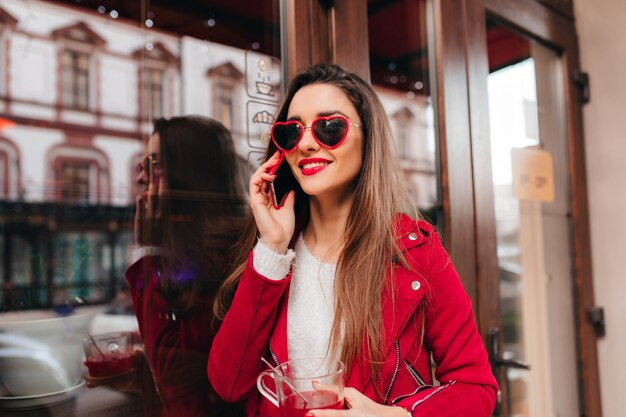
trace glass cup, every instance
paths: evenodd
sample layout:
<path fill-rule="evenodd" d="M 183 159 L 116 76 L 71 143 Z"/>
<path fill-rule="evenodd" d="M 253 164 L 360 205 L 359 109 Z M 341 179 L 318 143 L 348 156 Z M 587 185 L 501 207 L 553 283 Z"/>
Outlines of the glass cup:
<path fill-rule="evenodd" d="M 89 372 L 89 377 L 94 378 L 106 378 L 130 373 L 134 368 L 132 337 L 131 332 L 113 332 L 93 336 L 89 335 L 85 336 L 83 340 L 84 351 L 86 359 L 84 363 Z"/>
<path fill-rule="evenodd" d="M 305 358 L 285 362 L 274 368 L 263 372 L 257 377 L 257 386 L 261 394 L 279 408 L 281 417 L 303 417 L 309 409 L 344 409 L 344 365 L 341 361 L 325 358 Z M 273 383 L 274 390 L 265 382 L 269 378 Z"/>

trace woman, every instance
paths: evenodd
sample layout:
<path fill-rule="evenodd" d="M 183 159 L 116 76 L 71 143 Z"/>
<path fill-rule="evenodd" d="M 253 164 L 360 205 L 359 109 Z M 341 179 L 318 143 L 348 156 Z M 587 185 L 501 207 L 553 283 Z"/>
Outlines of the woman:
<path fill-rule="evenodd" d="M 263 368 L 260 355 L 275 364 L 299 357 L 330 356 L 344 361 L 346 368 L 345 400 L 350 410 L 313 410 L 307 416 L 489 416 L 493 410 L 497 389 L 472 313 L 471 303 L 432 226 L 401 213 L 408 207 L 394 154 L 387 116 L 373 89 L 360 77 L 333 65 L 315 65 L 298 74 L 291 83 L 274 125 L 266 162 L 251 177 L 249 191 L 253 219 L 241 244 L 239 266 L 223 285 L 216 301 L 216 313 L 223 321 L 212 346 L 208 366 L 209 379 L 218 394 L 227 401 L 247 400 L 247 415 L 277 416 L 276 407 L 256 392 L 255 380 Z M 275 209 L 269 191 L 269 182 L 282 180 L 272 173 L 279 162 L 287 163 L 298 184 L 285 200 L 282 208 Z M 440 386 L 433 386 L 430 355 L 437 365 L 435 373 Z M 276 151 L 277 145 L 284 153 L 284 162 Z"/>
<path fill-rule="evenodd" d="M 217 121 L 196 116 L 157 120 L 137 180 L 143 190 L 138 197 L 135 230 L 137 243 L 142 246 L 134 252 L 136 260 L 125 272 L 144 344 L 145 355 L 153 376 L 161 404 L 161 414 L 172 416 L 222 416 L 239 415 L 233 405 L 224 405 L 210 388 L 205 369 L 212 337 L 212 304 L 215 292 L 224 279 L 228 251 L 237 236 L 246 199 L 239 173 L 238 161 L 230 133 Z"/>

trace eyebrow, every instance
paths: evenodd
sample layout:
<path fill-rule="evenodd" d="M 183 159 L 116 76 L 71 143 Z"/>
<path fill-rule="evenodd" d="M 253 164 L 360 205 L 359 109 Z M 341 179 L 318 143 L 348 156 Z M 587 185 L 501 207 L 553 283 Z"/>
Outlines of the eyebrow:
<path fill-rule="evenodd" d="M 327 117 L 335 115 L 341 115 L 349 119 L 350 119 L 344 112 L 337 110 L 332 110 L 328 111 L 320 112 L 316 114 L 316 118 L 319 117 Z M 302 118 L 297 115 L 295 115 L 288 118 L 287 117 L 287 121 L 295 120 L 296 121 L 302 122 Z"/>

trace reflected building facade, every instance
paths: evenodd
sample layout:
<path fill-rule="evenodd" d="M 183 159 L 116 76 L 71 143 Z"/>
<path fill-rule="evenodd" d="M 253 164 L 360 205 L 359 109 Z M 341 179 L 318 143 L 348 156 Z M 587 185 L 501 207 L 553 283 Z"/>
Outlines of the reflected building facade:
<path fill-rule="evenodd" d="M 269 130 L 283 90 L 282 62 L 276 57 L 251 49 L 247 50 L 152 28 L 106 14 L 44 1 L 3 0 L 0 9 L 0 126 L 0 311 L 50 307 L 76 301 L 96 303 L 109 301 L 120 288 L 132 243 L 133 212 L 136 193 L 135 179 L 145 143 L 157 118 L 196 113 L 217 119 L 230 129 L 248 174 L 263 157 L 266 134 Z M 437 201 L 433 112 L 429 99 L 374 85 L 390 118 L 409 192 L 418 207 L 427 209 Z"/>

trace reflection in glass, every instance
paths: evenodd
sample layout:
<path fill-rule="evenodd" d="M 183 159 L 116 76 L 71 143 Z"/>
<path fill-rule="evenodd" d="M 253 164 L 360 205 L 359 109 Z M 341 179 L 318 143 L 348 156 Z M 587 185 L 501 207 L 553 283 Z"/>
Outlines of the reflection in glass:
<path fill-rule="evenodd" d="M 50 329 L 65 329 L 54 337 L 53 352 L 62 352 L 58 339 L 73 343 L 81 339 L 85 328 L 95 333 L 123 330 L 137 331 L 138 324 L 129 301 L 124 275 L 134 246 L 133 221 L 137 192 L 137 168 L 157 118 L 194 114 L 217 119 L 231 129 L 241 173 L 246 176 L 257 165 L 265 147 L 260 136 L 269 128 L 282 89 L 278 0 L 263 0 L 254 4 L 216 0 L 171 2 L 138 0 L 3 0 L 0 4 L 0 329 L 15 320 L 31 323 L 35 317 L 21 310 L 40 309 L 44 319 L 55 320 Z M 155 398 L 138 397 L 107 389 L 81 390 L 73 373 L 70 390 L 60 412 L 84 415 L 100 407 L 113 414 L 138 415 L 149 414 Z M 79 355 L 54 354 L 62 367 L 83 368 Z M 11 395 L 2 382 L 8 375 L 0 375 L 0 397 Z M 41 335 L 47 344 L 50 340 L 38 330 L 23 336 Z M 81 319 L 81 326 L 70 326 L 76 317 Z"/>
<path fill-rule="evenodd" d="M 430 89 L 430 77 L 426 1 L 377 1 L 370 0 L 368 4 L 370 57 L 370 67 L 372 83 L 382 102 L 390 119 L 391 125 L 410 197 L 420 210 L 436 223 L 440 209 L 437 152 L 435 137 L 434 114 Z"/>
<path fill-rule="evenodd" d="M 228 264 L 228 253 L 238 237 L 246 198 L 231 135 L 218 121 L 198 116 L 186 116 L 158 120 L 146 148 L 141 170 L 136 179 L 141 188 L 137 198 L 134 231 L 136 247 L 133 251 L 133 259 L 125 275 L 143 343 L 143 353 L 136 355 L 137 369 L 145 361 L 151 371 L 159 401 L 155 408 L 166 415 L 222 416 L 227 408 L 235 415 L 237 408 L 234 404 L 225 405 L 210 388 L 206 368 L 213 331 L 212 298 L 225 277 Z M 87 380 L 91 383 L 116 387 L 118 383 L 112 376 L 105 381 L 90 373 Z M 136 377 L 127 376 L 129 387 Z M 148 392 L 144 385 L 140 391 L 145 396 Z"/>
<path fill-rule="evenodd" d="M 231 2 L 187 2 L 174 6 L 157 1 L 149 3 L 101 1 L 34 1 L 8 0 L 2 2 L 1 36 L 7 40 L 0 49 L 0 71 L 11 83 L 10 88 L 0 82 L 0 114 L 8 123 L 0 123 L 0 191 L 4 244 L 3 288 L 27 275 L 27 282 L 44 288 L 56 282 L 55 276 L 60 264 L 70 262 L 66 274 L 81 276 L 80 256 L 56 259 L 61 234 L 72 232 L 77 240 L 88 230 L 99 237 L 93 243 L 107 248 L 107 262 L 118 266 L 127 262 L 124 242 L 129 241 L 131 211 L 134 205 L 136 167 L 154 119 L 182 114 L 199 114 L 215 118 L 231 128 L 240 158 L 252 166 L 256 165 L 264 147 L 261 137 L 271 124 L 282 82 L 279 52 L 278 4 L 274 1 L 259 2 L 254 8 Z M 58 288 L 51 286 L 43 297 L 17 296 L 30 291 L 12 291 L 12 300 L 4 293 L 2 309 L 18 305 L 22 308 L 49 307 L 64 297 L 54 295 Z M 36 256 L 47 260 L 44 268 L 36 269 L 12 261 L 15 255 L 25 253 L 20 239 L 10 237 L 19 230 L 33 241 Z M 104 276 L 90 273 L 84 278 L 92 283 L 108 281 Z M 82 246 L 81 240 L 66 243 L 67 248 Z M 103 301 L 112 295 L 102 290 L 103 298 L 91 301 Z"/>

